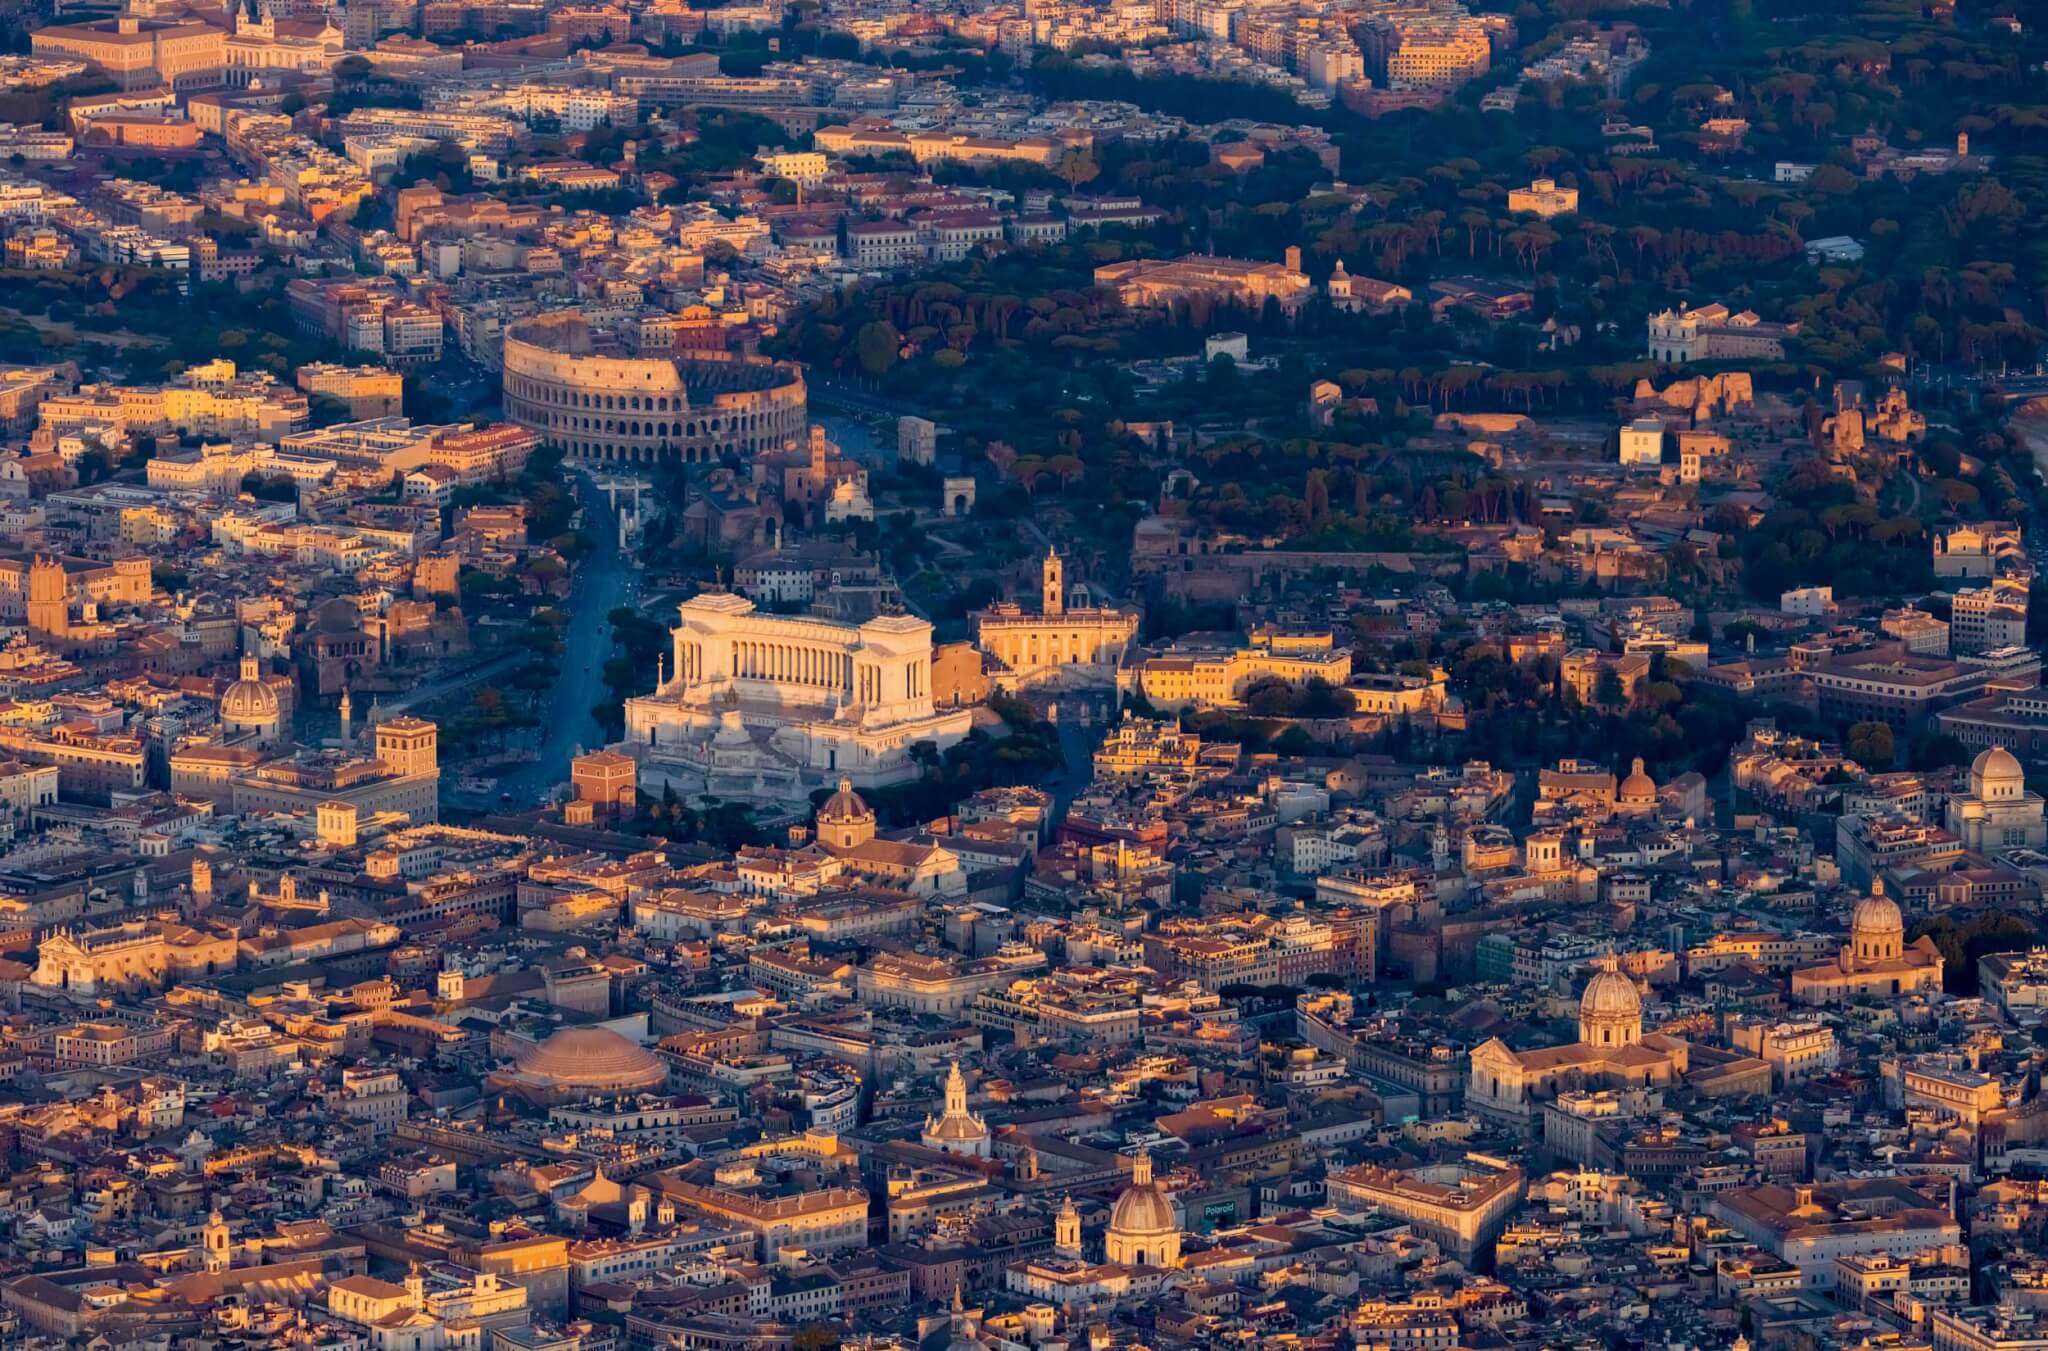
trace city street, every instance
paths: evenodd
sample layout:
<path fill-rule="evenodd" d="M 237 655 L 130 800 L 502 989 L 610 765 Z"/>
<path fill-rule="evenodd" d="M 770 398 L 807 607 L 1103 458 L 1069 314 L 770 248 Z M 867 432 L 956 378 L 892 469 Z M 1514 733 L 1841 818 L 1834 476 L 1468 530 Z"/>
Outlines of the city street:
<path fill-rule="evenodd" d="M 632 602 L 637 570 L 618 548 L 616 517 L 606 497 L 584 473 L 574 471 L 574 485 L 595 549 L 575 571 L 569 598 L 560 606 L 569 616 L 559 674 L 542 705 L 542 737 L 537 760 L 501 778 L 498 791 L 513 797 L 506 806 L 521 810 L 538 805 L 551 788 L 568 780 L 570 761 L 580 748 L 587 751 L 603 744 L 603 733 L 589 712 L 605 691 L 601 669 L 612 648 L 606 616 L 616 607 Z"/>
<path fill-rule="evenodd" d="M 806 377 L 815 418 L 818 405 L 835 406 L 854 413 L 865 413 L 893 418 L 908 415 L 924 415 L 923 409 L 866 388 L 863 384 L 822 374 L 813 367 Z"/>

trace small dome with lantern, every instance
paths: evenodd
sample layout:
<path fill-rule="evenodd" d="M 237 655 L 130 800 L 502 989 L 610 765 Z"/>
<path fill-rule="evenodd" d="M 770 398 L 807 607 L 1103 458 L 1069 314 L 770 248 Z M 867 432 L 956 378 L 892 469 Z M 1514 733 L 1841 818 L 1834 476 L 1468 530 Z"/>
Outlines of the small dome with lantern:
<path fill-rule="evenodd" d="M 1620 783 L 1617 794 L 1617 804 L 1624 813 L 1640 813 L 1653 810 L 1657 800 L 1657 784 L 1645 771 L 1645 761 L 1640 757 L 1635 757 L 1632 764 L 1632 772 Z"/>
<path fill-rule="evenodd" d="M 1620 972 L 1617 959 L 1610 955 L 1601 959 L 1582 994 L 1579 1013 L 1580 1041 L 1584 1045 L 1603 1047 L 1638 1044 L 1641 1039 L 1642 1010 L 1641 997 L 1634 983 Z"/>
<path fill-rule="evenodd" d="M 992 1152 L 991 1134 L 985 1120 L 968 1109 L 967 1086 L 957 1061 L 951 1065 L 945 1088 L 944 1110 L 940 1116 L 927 1116 L 921 1140 L 925 1147 L 964 1157 L 989 1158 Z"/>
<path fill-rule="evenodd" d="M 829 849 L 852 849 L 874 838 L 877 822 L 876 814 L 853 788 L 849 778 L 841 776 L 837 791 L 817 810 L 816 825 L 818 842 Z"/>
<path fill-rule="evenodd" d="M 219 711 L 222 724 L 230 734 L 253 734 L 261 743 L 275 741 L 281 729 L 282 709 L 277 693 L 262 678 L 258 659 L 245 656 L 241 661 L 239 679 L 228 686 L 222 697 Z"/>
<path fill-rule="evenodd" d="M 1902 914 L 1897 904 L 1885 894 L 1882 878 L 1872 881 L 1872 892 L 1859 900 L 1852 912 L 1850 944 L 1853 958 L 1862 963 L 1893 961 L 1902 955 L 1904 947 L 1904 927 Z"/>

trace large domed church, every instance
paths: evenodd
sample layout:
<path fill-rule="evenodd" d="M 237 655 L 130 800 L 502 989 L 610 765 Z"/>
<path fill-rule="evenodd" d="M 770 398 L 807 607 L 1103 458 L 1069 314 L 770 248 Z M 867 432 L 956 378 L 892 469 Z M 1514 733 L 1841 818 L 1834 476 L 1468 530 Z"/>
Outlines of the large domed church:
<path fill-rule="evenodd" d="M 1128 1266 L 1173 1267 L 1179 1264 L 1181 1233 L 1179 1221 L 1171 1200 L 1153 1178 L 1152 1162 L 1149 1152 L 1141 1152 L 1134 1158 L 1131 1185 L 1122 1193 L 1113 1208 L 1104 1251 L 1109 1262 Z"/>
<path fill-rule="evenodd" d="M 260 663 L 255 657 L 245 656 L 240 663 L 239 678 L 225 689 L 219 707 L 219 716 L 224 729 L 230 736 L 251 736 L 258 746 L 269 747 L 283 739 L 283 710 L 278 694 L 263 677 Z"/>
<path fill-rule="evenodd" d="M 1065 1198 L 1054 1221 L 1055 1239 L 1052 1253 L 1012 1262 L 1006 1269 L 1006 1288 L 1012 1293 L 1070 1310 L 1080 1306 L 1108 1306 L 1154 1298 L 1181 1278 L 1181 1231 L 1179 1215 L 1169 1194 L 1154 1178 L 1151 1154 L 1141 1151 L 1132 1160 L 1131 1181 L 1114 1203 L 1104 1241 L 1104 1261 L 1098 1264 L 1084 1259 L 1081 1217 L 1071 1197 Z"/>
<path fill-rule="evenodd" d="M 1572 1044 L 1517 1052 L 1496 1036 L 1472 1051 L 1466 1104 L 1490 1120 L 1527 1131 L 1535 1128 L 1543 1102 L 1566 1090 L 1611 1087 L 1657 1087 L 1673 1083 L 1688 1070 L 1689 1045 L 1681 1039 L 1643 1032 L 1641 994 L 1611 956 L 1599 961 L 1580 998 L 1577 1041 Z"/>
<path fill-rule="evenodd" d="M 1896 903 L 1885 895 L 1882 879 L 1873 882 L 1871 894 L 1860 899 L 1852 912 L 1850 937 L 1834 962 L 1794 971 L 1791 976 L 1791 997 L 1795 1003 L 1818 1005 L 1845 1003 L 1863 996 L 1888 997 L 1941 987 L 1943 960 L 1932 939 L 1924 935 L 1909 946 L 1905 943 L 1903 917 Z"/>

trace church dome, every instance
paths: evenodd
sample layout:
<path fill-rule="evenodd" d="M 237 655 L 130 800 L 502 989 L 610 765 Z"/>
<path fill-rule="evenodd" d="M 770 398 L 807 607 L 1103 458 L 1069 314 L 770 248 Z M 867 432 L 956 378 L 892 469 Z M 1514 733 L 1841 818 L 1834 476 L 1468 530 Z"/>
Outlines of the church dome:
<path fill-rule="evenodd" d="M 955 1154 L 987 1158 L 990 1152 L 990 1133 L 984 1119 L 969 1110 L 965 1080 L 956 1061 L 951 1067 L 945 1084 L 943 1112 L 938 1117 L 927 1116 L 922 1136 L 924 1146 Z"/>
<path fill-rule="evenodd" d="M 657 1087 L 666 1081 L 666 1070 L 659 1058 L 613 1031 L 598 1026 L 562 1029 L 516 1057 L 515 1068 L 520 1075 L 556 1086 L 586 1088 L 596 1092 L 633 1090 Z"/>
<path fill-rule="evenodd" d="M 945 1109 L 936 1120 L 928 1120 L 926 1134 L 928 1138 L 943 1141 L 961 1141 L 980 1140 L 989 1136 L 985 1121 L 969 1111 L 967 1104 L 967 1085 L 956 1061 L 950 1068 L 945 1088 Z"/>
<path fill-rule="evenodd" d="M 941 1116 L 933 1125 L 928 1134 L 939 1140 L 979 1140 L 986 1137 L 988 1133 L 985 1124 L 973 1117 L 955 1116 Z"/>
<path fill-rule="evenodd" d="M 1171 1204 L 1156 1185 L 1129 1189 L 1120 1197 L 1112 1213 L 1111 1228 L 1119 1233 L 1135 1236 L 1164 1234 L 1177 1231 L 1178 1227 Z"/>
<path fill-rule="evenodd" d="M 987 1137 L 988 1133 L 985 1123 L 972 1116 L 943 1115 L 933 1123 L 926 1133 L 935 1140 L 978 1141 Z"/>
<path fill-rule="evenodd" d="M 1640 756 L 1633 760 L 1632 772 L 1619 785 L 1618 796 L 1622 802 L 1654 802 L 1657 792 L 1657 785 L 1645 771 L 1645 762 Z"/>
<path fill-rule="evenodd" d="M 1980 799 L 2021 798 L 2025 792 L 2025 775 L 2019 762 L 2006 748 L 1993 746 L 1975 757 L 1969 773 L 1972 795 Z"/>
<path fill-rule="evenodd" d="M 818 811 L 817 819 L 820 824 L 850 823 L 872 820 L 875 815 L 862 798 L 852 788 L 850 779 L 842 776 L 838 789 Z"/>
<path fill-rule="evenodd" d="M 281 708 L 276 692 L 261 679 L 257 661 L 253 658 L 246 658 L 242 661 L 240 678 L 227 687 L 221 702 L 220 715 L 223 721 L 243 725 L 275 724 L 281 716 Z"/>
<path fill-rule="evenodd" d="M 1641 999 L 1634 982 L 1610 966 L 1596 972 L 1582 994 L 1580 1012 L 1582 1020 L 1602 1019 L 1641 1018 Z"/>
<path fill-rule="evenodd" d="M 1878 890 L 1858 902 L 1852 914 L 1851 928 L 1853 935 L 1874 935 L 1903 933 L 1904 926 L 1901 912 L 1896 904 Z"/>
<path fill-rule="evenodd" d="M 1112 1210 L 1110 1230 L 1115 1235 L 1137 1238 L 1178 1233 L 1179 1224 L 1172 1205 L 1165 1193 L 1151 1178 L 1149 1157 L 1141 1156 L 1141 1162 L 1134 1170 L 1134 1183 L 1122 1193 Z"/>
<path fill-rule="evenodd" d="M 1642 1008 L 1640 996 L 1634 983 L 1619 970 L 1618 959 L 1610 955 L 1600 959 L 1582 994 L 1579 1015 L 1579 1040 L 1583 1046 L 1619 1048 L 1640 1043 L 1642 1031 Z"/>

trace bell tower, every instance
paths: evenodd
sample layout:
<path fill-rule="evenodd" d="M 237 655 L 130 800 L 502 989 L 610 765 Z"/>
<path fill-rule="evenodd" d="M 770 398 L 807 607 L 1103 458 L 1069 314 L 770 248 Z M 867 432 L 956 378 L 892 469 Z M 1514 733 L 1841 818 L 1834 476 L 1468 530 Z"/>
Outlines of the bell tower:
<path fill-rule="evenodd" d="M 28 579 L 27 624 L 31 634 L 61 637 L 68 635 L 68 611 L 69 587 L 62 562 L 54 557 L 38 555 L 31 560 Z"/>
<path fill-rule="evenodd" d="M 954 1061 L 951 1066 L 944 1090 L 944 1115 L 949 1116 L 963 1116 L 967 1114 L 968 1092 L 964 1078 L 959 1069 L 958 1062 Z"/>
<path fill-rule="evenodd" d="M 218 1272 L 228 1270 L 231 1257 L 231 1241 L 229 1229 L 220 1211 L 216 1209 L 212 1211 L 202 1230 L 202 1256 L 206 1272 Z"/>
<path fill-rule="evenodd" d="M 1081 1219 L 1070 1195 L 1064 1199 L 1055 1224 L 1055 1251 L 1058 1256 L 1077 1259 L 1081 1256 Z"/>
<path fill-rule="evenodd" d="M 1050 546 L 1042 565 L 1042 613 L 1049 617 L 1062 615 L 1064 608 L 1064 589 L 1063 562 Z"/>

